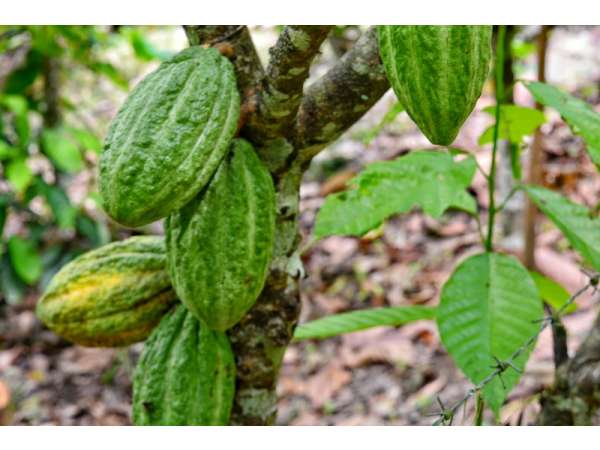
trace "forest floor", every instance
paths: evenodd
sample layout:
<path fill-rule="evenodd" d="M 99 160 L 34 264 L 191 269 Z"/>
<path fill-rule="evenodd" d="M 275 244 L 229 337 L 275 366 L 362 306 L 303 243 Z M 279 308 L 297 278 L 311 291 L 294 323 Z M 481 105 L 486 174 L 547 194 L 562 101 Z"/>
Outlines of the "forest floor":
<path fill-rule="evenodd" d="M 279 403 L 278 425 L 430 425 L 436 418 L 429 415 L 438 411 L 437 396 L 449 405 L 466 394 L 470 386 L 445 352 L 433 323 L 424 321 L 397 328 L 378 328 L 321 341 L 293 343 L 286 353 L 278 387 Z M 378 306 L 437 305 L 441 286 L 459 261 L 481 249 L 476 223 L 463 213 L 446 214 L 441 220 L 433 220 L 417 211 L 390 219 L 381 229 L 362 238 L 329 237 L 313 245 L 303 256 L 307 276 L 302 282 L 302 322 L 334 313 Z M 32 293 L 21 305 L 0 305 L 0 424 L 130 425 L 131 375 L 143 344 L 124 349 L 90 349 L 68 344 L 43 327 L 33 313 L 38 294 Z M 318 210 L 326 195 L 343 189 L 347 181 L 366 164 L 430 146 L 404 113 L 381 128 L 377 126 L 395 99 L 390 92 L 364 118 L 315 160 L 301 188 L 301 231 L 307 242 Z M 546 186 L 559 189 L 575 200 L 594 208 L 600 197 L 600 177 L 584 151 L 582 143 L 555 115 L 547 112 L 550 122 L 543 127 L 545 155 L 544 178 Z M 589 29 L 557 29 L 552 36 L 549 52 L 548 82 L 558 84 L 600 107 L 600 57 L 592 51 L 600 45 L 600 27 Z M 501 422 L 507 424 L 530 424 L 535 420 L 539 390 L 553 381 L 553 368 L 550 335 L 543 332 L 521 380 L 502 409 Z M 569 250 L 562 235 L 548 223 L 542 222 L 536 253 L 540 271 L 560 282 L 571 293 L 586 283 L 578 257 Z M 478 137 L 493 119 L 480 108 L 493 103 L 487 91 L 455 144 L 474 153 L 485 168 L 489 165 L 490 148 L 477 146 Z M 572 352 L 585 336 L 597 312 L 597 302 L 589 296 L 580 300 L 577 311 L 565 318 Z M 520 247 L 520 225 L 517 221 L 503 224 L 509 235 L 499 241 L 503 250 L 517 254 Z M 487 192 L 483 178 L 477 178 L 472 189 L 483 211 L 487 205 Z M 535 72 L 535 59 L 530 57 L 521 62 L 518 76 L 527 77 Z M 471 424 L 473 405 L 468 403 L 465 413 L 458 414 L 457 423 Z M 515 103 L 530 106 L 531 100 L 522 89 L 515 89 Z M 259 29 L 257 42 L 270 42 L 272 31 Z M 332 56 L 322 60 L 315 69 L 316 76 L 330 65 Z M 373 128 L 382 129 L 374 137 Z"/>

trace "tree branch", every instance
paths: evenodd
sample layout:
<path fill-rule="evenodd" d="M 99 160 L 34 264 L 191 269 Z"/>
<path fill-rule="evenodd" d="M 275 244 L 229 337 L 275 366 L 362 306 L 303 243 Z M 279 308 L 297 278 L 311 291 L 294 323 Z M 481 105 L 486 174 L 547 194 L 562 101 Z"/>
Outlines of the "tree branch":
<path fill-rule="evenodd" d="M 257 85 L 264 76 L 264 71 L 247 27 L 235 25 L 185 25 L 184 28 L 190 45 L 202 45 L 215 47 L 231 60 L 235 69 L 239 90 L 243 97 L 245 102 L 253 95 Z"/>
<path fill-rule="evenodd" d="M 322 43 L 333 26 L 323 25 L 314 26 L 290 25 L 285 27 L 276 44 L 270 50 L 270 59 L 266 74 L 259 88 L 257 95 L 257 107 L 247 126 L 247 132 L 254 141 L 260 143 L 278 138 L 288 134 L 301 102 L 304 82 L 308 77 L 311 64 L 318 52 Z"/>
<path fill-rule="evenodd" d="M 390 86 L 380 59 L 376 31 L 376 27 L 371 27 L 332 69 L 308 88 L 300 106 L 294 130 L 293 145 L 300 150 L 299 158 L 304 161 L 309 160 L 353 124 L 380 99 Z"/>

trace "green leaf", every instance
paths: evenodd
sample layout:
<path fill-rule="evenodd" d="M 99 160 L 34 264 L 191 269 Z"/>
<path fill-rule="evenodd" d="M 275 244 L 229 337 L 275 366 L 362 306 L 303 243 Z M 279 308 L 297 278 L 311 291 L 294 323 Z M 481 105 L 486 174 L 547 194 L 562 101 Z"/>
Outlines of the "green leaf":
<path fill-rule="evenodd" d="M 436 218 L 449 208 L 454 207 L 475 214 L 476 204 L 473 198 L 465 190 L 470 184 L 476 169 L 475 159 L 471 156 L 456 162 L 449 153 L 435 151 L 417 151 L 390 161 L 370 164 L 351 182 L 352 186 L 350 190 L 328 196 L 317 216 L 315 228 L 315 235 L 317 239 L 330 235 L 351 235 L 360 236 L 379 225 L 387 218 L 396 213 L 409 212 L 414 206 L 419 206 L 428 214 Z"/>
<path fill-rule="evenodd" d="M 543 316 L 542 304 L 535 284 L 524 267 L 514 257 L 500 254 L 485 253 L 472 256 L 460 264 L 443 287 L 437 315 L 437 322 L 442 342 L 460 369 L 474 384 L 478 384 L 492 372 L 497 358 L 505 362 L 539 330 L 540 324 L 534 322 Z M 483 395 L 487 403 L 497 414 L 506 397 L 519 380 L 521 374 L 509 367 L 502 375 L 502 381 L 497 376 L 483 390 Z M 531 349 L 527 348 L 512 364 L 519 370 L 523 371 Z"/>
<path fill-rule="evenodd" d="M 2 256 L 0 263 L 0 291 L 3 293 L 7 303 L 13 305 L 20 303 L 25 293 L 26 287 L 16 274 L 11 264 L 8 254 Z"/>
<path fill-rule="evenodd" d="M 524 84 L 538 102 L 557 110 L 569 125 L 574 133 L 580 135 L 586 143 L 588 152 L 596 165 L 600 167 L 600 114 L 595 111 L 589 104 L 550 85 L 538 82 L 525 82 Z"/>
<path fill-rule="evenodd" d="M 19 158 L 11 161 L 6 167 L 6 172 L 5 170 L 6 177 L 16 193 L 23 193 L 31 183 L 33 179 L 33 174 L 26 161 L 25 158 Z"/>
<path fill-rule="evenodd" d="M 2 237 L 5 223 L 8 215 L 8 208 L 9 200 L 6 195 L 0 194 L 0 238 Z M 0 243 L 0 255 L 3 251 L 3 244 Z"/>
<path fill-rule="evenodd" d="M 147 61 L 158 60 L 163 61 L 170 58 L 171 54 L 168 52 L 162 51 L 156 48 L 142 33 L 138 28 L 129 28 L 127 31 L 132 46 L 137 57 L 142 60 Z"/>
<path fill-rule="evenodd" d="M 537 287 L 542 299 L 555 310 L 560 310 L 567 302 L 570 298 L 570 294 L 565 288 L 555 281 L 535 271 L 531 271 L 529 272 Z M 574 302 L 564 309 L 564 313 L 571 313 L 577 310 L 577 306 Z"/>
<path fill-rule="evenodd" d="M 596 269 L 600 272 L 600 219 L 593 216 L 590 210 L 583 206 L 573 202 L 556 192 L 537 186 L 526 186 L 525 190 L 531 199 L 542 212 L 559 228 L 576 251 Z"/>
<path fill-rule="evenodd" d="M 19 154 L 19 150 L 9 145 L 4 141 L 0 140 L 0 161 L 8 159 L 11 159 L 15 157 Z"/>
<path fill-rule="evenodd" d="M 59 187 L 45 184 L 41 181 L 40 186 L 42 191 L 60 228 L 69 230 L 74 228 L 78 210 L 71 203 L 65 192 Z"/>
<path fill-rule="evenodd" d="M 322 339 L 375 327 L 382 326 L 397 326 L 418 320 L 431 319 L 435 318 L 436 309 L 422 306 L 408 306 L 404 307 L 375 308 L 343 313 L 329 316 L 303 324 L 297 327 L 293 339 L 297 341 L 309 339 Z"/>
<path fill-rule="evenodd" d="M 21 146 L 25 148 L 28 145 L 30 136 L 30 129 L 28 115 L 29 109 L 27 99 L 20 95 L 5 95 L 0 98 L 0 104 L 13 113 L 15 129 L 20 141 Z"/>
<path fill-rule="evenodd" d="M 69 127 L 68 130 L 71 135 L 76 139 L 84 150 L 90 150 L 100 155 L 102 148 L 102 144 L 98 137 L 92 133 L 86 130 L 72 127 Z"/>
<path fill-rule="evenodd" d="M 27 284 L 33 284 L 39 279 L 42 273 L 42 263 L 34 242 L 33 241 L 24 239 L 17 236 L 12 236 L 8 242 L 8 252 L 13 267 L 17 275 Z"/>
<path fill-rule="evenodd" d="M 507 104 L 500 106 L 500 112 L 499 139 L 508 141 L 515 144 L 519 144 L 525 136 L 533 134 L 537 128 L 545 122 L 545 118 L 544 114 L 536 109 Z M 479 139 L 479 146 L 493 142 L 493 135 L 494 127 L 493 125 L 486 129 Z M 485 107 L 483 111 L 495 117 L 495 106 Z"/>
<path fill-rule="evenodd" d="M 82 156 L 78 147 L 73 141 L 71 137 L 61 128 L 46 129 L 42 132 L 41 141 L 43 149 L 48 156 L 59 169 L 69 173 L 73 173 L 82 170 L 84 166 Z"/>
<path fill-rule="evenodd" d="M 123 74 L 118 71 L 112 64 L 105 62 L 98 62 L 96 61 L 89 64 L 88 67 L 92 70 L 105 76 L 109 79 L 116 85 L 121 88 L 126 90 L 130 86 L 128 81 Z"/>

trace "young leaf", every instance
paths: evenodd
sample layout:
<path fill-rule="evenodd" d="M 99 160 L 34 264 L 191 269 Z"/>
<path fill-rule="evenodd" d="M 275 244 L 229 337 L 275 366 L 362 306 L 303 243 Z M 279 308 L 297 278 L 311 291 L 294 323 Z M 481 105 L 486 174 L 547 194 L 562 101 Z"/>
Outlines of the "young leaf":
<path fill-rule="evenodd" d="M 525 86 L 531 93 L 538 102 L 557 110 L 569 125 L 574 133 L 580 135 L 587 144 L 587 148 L 593 162 L 600 167 L 600 114 L 595 111 L 589 104 L 550 85 L 538 82 L 524 82 Z"/>
<path fill-rule="evenodd" d="M 471 257 L 460 263 L 443 288 L 437 314 L 437 322 L 442 342 L 460 369 L 475 384 L 481 383 L 492 371 L 497 359 L 505 362 L 539 330 L 539 323 L 534 322 L 543 316 L 542 304 L 536 287 L 527 270 L 512 256 L 485 252 Z M 509 392 L 518 382 L 521 374 L 510 367 L 501 376 L 494 379 L 483 389 L 483 396 L 489 406 L 497 413 Z M 512 364 L 520 371 L 524 370 L 531 348 L 527 348 Z"/>
<path fill-rule="evenodd" d="M 525 190 L 530 198 L 543 213 L 559 228 L 576 251 L 580 253 L 596 270 L 600 270 L 600 219 L 593 216 L 587 208 L 571 201 L 559 194 L 550 190 L 537 186 L 526 186 Z"/>
<path fill-rule="evenodd" d="M 339 335 L 358 331 L 379 326 L 397 326 L 418 320 L 431 319 L 435 318 L 436 308 L 420 306 L 408 306 L 404 307 L 396 307 L 374 308 L 343 313 L 329 316 L 306 323 L 297 327 L 293 339 L 297 341 L 309 339 L 322 339 Z"/>
<path fill-rule="evenodd" d="M 534 281 L 542 299 L 555 310 L 560 310 L 567 302 L 570 298 L 570 294 L 565 288 L 555 281 L 535 271 L 530 271 L 529 273 Z M 576 304 L 573 303 L 564 309 L 565 314 L 574 312 L 577 308 Z"/>
<path fill-rule="evenodd" d="M 73 173 L 79 171 L 83 168 L 83 159 L 80 151 L 78 147 L 64 131 L 64 129 L 45 129 L 42 133 L 41 140 L 42 146 L 44 151 L 59 169 L 69 173 Z"/>
<path fill-rule="evenodd" d="M 25 158 L 18 158 L 11 161 L 6 167 L 5 175 L 7 179 L 12 186 L 16 193 L 20 193 L 24 192 L 33 180 L 33 174 L 26 161 Z"/>
<path fill-rule="evenodd" d="M 331 235 L 351 235 L 360 236 L 379 225 L 387 218 L 396 213 L 409 212 L 414 206 L 420 206 L 427 214 L 438 218 L 447 208 L 454 207 L 472 213 L 476 213 L 476 202 L 466 191 L 475 173 L 476 165 L 472 156 L 457 162 L 449 153 L 434 151 L 417 151 L 390 161 L 370 164 L 351 182 L 352 186 L 350 190 L 328 196 L 317 216 L 315 228 L 316 239 Z"/>
<path fill-rule="evenodd" d="M 13 235 L 8 242 L 8 252 L 13 267 L 17 275 L 27 284 L 32 284 L 40 278 L 42 271 L 42 263 L 34 242 Z"/>
<path fill-rule="evenodd" d="M 501 105 L 500 112 L 499 139 L 507 140 L 512 143 L 519 144 L 525 136 L 533 134 L 538 127 L 545 122 L 545 117 L 543 113 L 535 109 L 513 105 Z M 482 145 L 493 142 L 493 134 L 494 126 L 489 126 L 479 138 L 479 144 Z M 495 106 L 485 107 L 484 111 L 493 116 L 495 115 Z"/>

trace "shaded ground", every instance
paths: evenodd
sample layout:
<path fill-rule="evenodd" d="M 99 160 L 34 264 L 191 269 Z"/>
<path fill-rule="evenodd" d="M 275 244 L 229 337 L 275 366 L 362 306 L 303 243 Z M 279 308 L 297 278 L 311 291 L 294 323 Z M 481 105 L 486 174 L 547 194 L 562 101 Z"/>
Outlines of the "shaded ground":
<path fill-rule="evenodd" d="M 400 328 L 379 328 L 318 342 L 306 342 L 292 345 L 286 354 L 279 386 L 279 424 L 317 425 L 429 424 L 435 419 L 426 415 L 436 410 L 435 399 L 439 394 L 447 405 L 464 395 L 470 387 L 441 347 L 434 323 L 421 322 Z M 416 212 L 392 219 L 381 230 L 362 239 L 332 237 L 319 242 L 303 255 L 307 276 L 302 285 L 302 322 L 333 313 L 373 306 L 424 304 L 436 305 L 441 286 L 460 259 L 480 250 L 476 223 L 464 214 L 453 214 L 437 222 Z M 142 344 L 123 350 L 88 349 L 68 344 L 43 328 L 33 313 L 36 298 L 34 294 L 20 305 L 10 307 L 0 301 L 0 424 L 82 424 L 106 425 L 129 424 L 130 377 Z M 427 143 L 403 113 L 368 145 L 363 142 L 364 132 L 377 124 L 394 99 L 389 93 L 365 118 L 316 160 L 306 177 L 301 192 L 301 225 L 303 236 L 308 237 L 323 196 L 340 189 L 351 175 L 370 161 L 393 158 L 412 149 L 427 147 Z M 548 186 L 559 188 L 576 200 L 595 207 L 600 193 L 600 178 L 584 152 L 581 144 L 557 118 L 549 114 L 554 120 L 544 128 L 546 157 L 545 179 Z M 550 50 L 549 82 L 567 82 L 566 87 L 576 90 L 589 101 L 599 105 L 600 57 L 591 52 L 600 42 L 599 28 L 556 30 Z M 501 417 L 505 423 L 531 423 L 536 413 L 535 396 L 543 386 L 553 380 L 549 336 L 542 335 L 520 384 L 512 393 Z M 575 254 L 567 250 L 563 237 L 547 223 L 541 229 L 538 258 L 541 270 L 564 284 L 572 292 L 585 282 Z M 488 115 L 476 111 L 462 132 L 457 144 L 474 151 L 483 166 L 489 165 L 489 148 L 479 148 L 475 141 L 491 120 Z M 588 297 L 581 301 L 579 310 L 565 321 L 575 349 L 596 315 L 597 305 Z M 473 188 L 482 209 L 487 205 L 484 179 L 477 179 Z M 273 40 L 272 31 L 262 29 L 256 38 L 263 48 Z M 525 105 L 531 100 L 518 90 L 515 101 Z M 326 55 L 315 71 L 316 75 L 331 63 Z M 530 60 L 523 67 L 524 76 L 534 70 Z M 481 107 L 491 103 L 487 95 L 479 102 Z M 472 413 L 470 403 L 465 414 Z"/>

